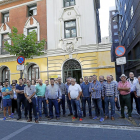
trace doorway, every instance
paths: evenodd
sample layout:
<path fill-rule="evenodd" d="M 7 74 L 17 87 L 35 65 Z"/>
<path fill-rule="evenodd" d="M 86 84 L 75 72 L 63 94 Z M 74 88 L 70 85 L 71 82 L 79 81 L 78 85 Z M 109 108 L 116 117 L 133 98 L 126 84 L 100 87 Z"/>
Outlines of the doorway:
<path fill-rule="evenodd" d="M 82 77 L 82 73 L 81 66 L 79 62 L 73 59 L 66 61 L 63 67 L 63 82 L 65 83 L 67 78 L 70 77 L 75 78 L 77 83 L 80 84 L 80 78 Z"/>

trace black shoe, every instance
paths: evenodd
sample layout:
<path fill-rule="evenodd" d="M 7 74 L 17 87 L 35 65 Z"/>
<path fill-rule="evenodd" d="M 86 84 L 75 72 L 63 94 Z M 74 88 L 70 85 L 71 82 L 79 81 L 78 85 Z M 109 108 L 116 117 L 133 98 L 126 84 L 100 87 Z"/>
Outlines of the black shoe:
<path fill-rule="evenodd" d="M 21 118 L 22 117 L 18 117 L 17 120 L 20 120 Z"/>
<path fill-rule="evenodd" d="M 86 115 L 83 115 L 83 117 L 86 117 Z"/>
<path fill-rule="evenodd" d="M 71 114 L 68 114 L 68 116 L 72 116 L 74 114 L 69 113 Z"/>
<path fill-rule="evenodd" d="M 46 118 L 51 118 L 48 116 L 46 116 Z"/>

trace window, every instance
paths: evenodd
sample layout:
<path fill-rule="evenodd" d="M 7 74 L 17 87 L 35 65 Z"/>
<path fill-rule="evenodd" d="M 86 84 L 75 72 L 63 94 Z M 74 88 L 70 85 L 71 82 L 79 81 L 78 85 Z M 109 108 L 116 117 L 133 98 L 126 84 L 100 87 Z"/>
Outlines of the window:
<path fill-rule="evenodd" d="M 135 58 L 135 59 L 139 59 L 140 57 L 140 45 L 138 43 L 134 49 L 135 56 L 134 54 Z"/>
<path fill-rule="evenodd" d="M 29 80 L 34 80 L 39 79 L 39 67 L 37 65 L 33 65 L 29 67 L 28 72 L 28 76 Z"/>
<path fill-rule="evenodd" d="M 126 13 L 126 5 L 125 3 L 124 10 Z"/>
<path fill-rule="evenodd" d="M 134 39 L 136 35 L 135 28 L 133 28 L 133 39 Z"/>
<path fill-rule="evenodd" d="M 9 40 L 9 38 L 8 34 L 2 34 L 2 39 L 1 50 L 1 54 L 8 54 L 8 53 L 4 48 L 4 43 Z"/>
<path fill-rule="evenodd" d="M 7 13 L 3 13 L 3 21 L 2 22 L 4 23 L 9 22 L 9 12 Z"/>
<path fill-rule="evenodd" d="M 123 31 L 123 38 L 124 36 L 124 29 Z"/>
<path fill-rule="evenodd" d="M 66 21 L 65 24 L 65 38 L 69 38 L 76 37 L 77 36 L 76 25 L 76 20 L 71 20 L 73 21 Z"/>
<path fill-rule="evenodd" d="M 29 29 L 28 30 L 28 34 L 33 31 L 35 31 L 37 34 L 37 28 L 31 28 Z"/>
<path fill-rule="evenodd" d="M 113 28 L 116 29 L 119 27 L 116 25 L 114 25 Z"/>
<path fill-rule="evenodd" d="M 114 42 L 115 43 L 119 43 L 119 39 L 115 39 Z"/>
<path fill-rule="evenodd" d="M 133 18 L 134 12 L 133 6 L 131 6 L 131 18 Z"/>
<path fill-rule="evenodd" d="M 75 0 L 64 0 L 64 7 L 74 6 L 75 4 Z"/>
<path fill-rule="evenodd" d="M 128 37 L 127 42 L 128 47 L 130 45 L 130 41 Z"/>
<path fill-rule="evenodd" d="M 115 12 L 113 10 L 112 15 L 115 15 Z"/>
<path fill-rule="evenodd" d="M 128 20 L 126 20 L 126 31 L 128 28 Z"/>
<path fill-rule="evenodd" d="M 118 35 L 118 32 L 114 32 L 114 35 Z"/>
<path fill-rule="evenodd" d="M 29 6 L 28 9 L 28 16 L 38 15 L 37 14 L 37 5 L 33 5 L 35 6 Z"/>
<path fill-rule="evenodd" d="M 10 73 L 8 67 L 5 67 L 2 71 L 2 80 L 4 83 L 5 79 L 10 79 Z"/>

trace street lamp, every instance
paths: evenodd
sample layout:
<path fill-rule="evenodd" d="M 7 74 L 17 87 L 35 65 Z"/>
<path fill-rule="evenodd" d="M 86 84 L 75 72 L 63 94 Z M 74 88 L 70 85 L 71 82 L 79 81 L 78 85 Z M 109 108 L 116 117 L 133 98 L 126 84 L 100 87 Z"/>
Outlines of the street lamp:
<path fill-rule="evenodd" d="M 119 12 L 116 12 L 112 19 L 112 20 L 116 22 L 118 26 L 118 32 L 119 42 L 119 46 L 121 46 L 121 38 L 120 29 L 119 22 L 121 18 L 122 20 L 122 15 L 119 14 Z M 121 71 L 123 75 L 124 73 L 124 65 L 121 65 Z"/>

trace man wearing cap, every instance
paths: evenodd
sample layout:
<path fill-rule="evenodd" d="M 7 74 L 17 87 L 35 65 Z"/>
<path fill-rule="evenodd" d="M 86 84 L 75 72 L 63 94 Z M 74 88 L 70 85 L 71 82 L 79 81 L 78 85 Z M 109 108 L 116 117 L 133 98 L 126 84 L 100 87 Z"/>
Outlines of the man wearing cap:
<path fill-rule="evenodd" d="M 130 88 L 131 90 L 130 83 L 126 80 L 127 78 L 128 77 L 124 74 L 122 74 L 120 78 L 121 80 L 118 84 L 118 89 L 120 93 L 120 98 L 121 112 L 121 118 L 125 118 L 124 111 L 124 107 L 127 106 L 128 110 L 128 116 L 130 120 L 132 120 L 131 111 L 131 103 Z"/>
<path fill-rule="evenodd" d="M 31 85 L 31 84 L 30 80 L 27 80 L 26 84 L 27 82 L 27 86 L 24 87 L 24 93 L 27 100 L 27 105 L 29 112 L 29 120 L 26 122 L 31 122 L 32 120 L 32 110 L 33 108 L 33 112 L 35 119 L 35 123 L 38 123 L 38 118 L 36 108 L 36 98 L 35 97 L 36 89 L 34 85 Z"/>
<path fill-rule="evenodd" d="M 135 91 L 134 92 L 137 100 L 138 108 L 138 113 L 140 116 L 140 75 L 138 78 L 138 82 L 135 87 Z"/>
<path fill-rule="evenodd" d="M 46 91 L 45 96 L 47 105 L 49 102 L 49 116 L 50 116 L 49 120 L 53 119 L 54 115 L 53 114 L 53 106 L 55 107 L 55 111 L 56 119 L 58 120 L 60 119 L 59 104 L 60 100 L 61 102 L 62 96 L 61 91 L 57 84 L 54 83 L 54 78 L 51 78 L 50 81 L 50 86 L 49 84 L 46 88 Z"/>

